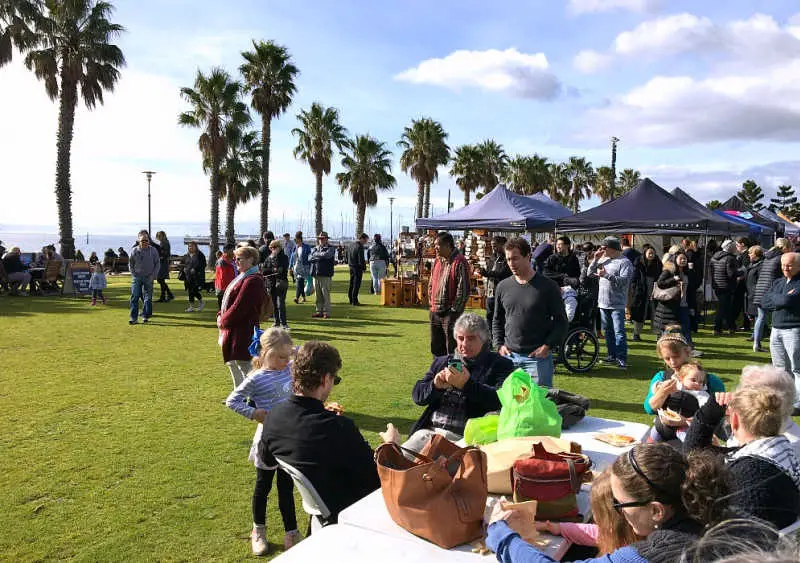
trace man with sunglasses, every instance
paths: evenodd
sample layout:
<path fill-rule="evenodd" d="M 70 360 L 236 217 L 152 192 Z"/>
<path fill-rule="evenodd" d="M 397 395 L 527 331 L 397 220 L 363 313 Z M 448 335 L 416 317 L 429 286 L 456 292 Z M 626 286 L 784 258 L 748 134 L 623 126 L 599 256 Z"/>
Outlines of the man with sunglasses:
<path fill-rule="evenodd" d="M 329 245 L 329 238 L 327 232 L 323 231 L 318 234 L 318 243 L 309 256 L 309 260 L 311 264 L 311 272 L 314 282 L 314 289 L 316 296 L 316 310 L 312 317 L 326 319 L 330 317 L 331 309 L 331 299 L 330 294 L 332 279 L 334 272 L 336 248 Z"/>
<path fill-rule="evenodd" d="M 335 385 L 342 381 L 338 374 L 342 364 L 338 351 L 328 343 L 310 340 L 299 349 L 292 370 L 293 396 L 270 411 L 265 419 L 260 452 L 263 461 L 269 466 L 276 466 L 273 456 L 286 462 L 301 472 L 308 478 L 331 512 L 330 522 L 336 522 L 340 511 L 377 489 L 380 485 L 372 449 L 351 419 L 341 415 L 337 407 L 328 408 L 325 403 Z"/>
<path fill-rule="evenodd" d="M 141 232 L 138 238 L 138 244 L 132 251 L 129 258 L 129 268 L 132 278 L 130 305 L 130 317 L 129 324 L 133 325 L 138 322 L 139 308 L 139 299 L 143 299 L 143 308 L 142 313 L 143 323 L 147 323 L 152 314 L 152 303 L 153 283 L 160 266 L 160 259 L 159 252 L 150 245 L 149 233 Z"/>

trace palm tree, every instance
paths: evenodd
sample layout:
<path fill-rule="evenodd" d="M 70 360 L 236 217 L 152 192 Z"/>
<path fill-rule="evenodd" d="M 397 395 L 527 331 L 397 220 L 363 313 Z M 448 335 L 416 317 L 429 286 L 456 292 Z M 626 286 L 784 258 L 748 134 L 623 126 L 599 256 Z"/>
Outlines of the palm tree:
<path fill-rule="evenodd" d="M 477 190 L 480 184 L 481 163 L 479 151 L 475 145 L 462 145 L 455 149 L 450 175 L 456 178 L 456 183 L 460 189 L 464 192 L 464 206 L 470 205 L 470 196 L 472 192 Z"/>
<path fill-rule="evenodd" d="M 230 122 L 226 128 L 225 135 L 227 151 L 220 167 L 220 173 L 221 181 L 219 198 L 226 198 L 226 217 L 225 240 L 226 244 L 235 244 L 235 211 L 237 206 L 250 200 L 261 192 L 261 149 L 257 131 L 244 131 L 238 124 Z M 210 159 L 206 158 L 204 162 L 204 169 L 210 170 Z"/>
<path fill-rule="evenodd" d="M 493 190 L 505 173 L 505 169 L 508 164 L 508 158 L 502 146 L 491 139 L 487 139 L 477 145 L 477 149 L 480 154 L 481 168 L 481 181 L 480 186 L 484 187 L 483 194 L 484 195 Z"/>
<path fill-rule="evenodd" d="M 378 190 L 384 191 L 391 190 L 396 185 L 396 181 L 391 172 L 391 152 L 386 148 L 385 144 L 367 135 L 359 135 L 346 146 L 341 163 L 344 170 L 335 176 L 343 195 L 349 192 L 356 207 L 356 239 L 364 230 L 366 208 L 377 206 Z"/>
<path fill-rule="evenodd" d="M 547 158 L 535 154 L 532 156 L 523 156 L 519 155 L 508 161 L 508 165 L 503 176 L 503 181 L 507 183 L 515 192 L 526 195 L 531 195 L 545 190 L 548 186 L 550 182 Z"/>
<path fill-rule="evenodd" d="M 36 35 L 30 25 L 41 9 L 37 1 L 19 0 L 0 0 L 0 68 L 11 61 L 15 45 L 21 52 L 26 52 L 36 40 Z"/>
<path fill-rule="evenodd" d="M 317 234 L 323 230 L 322 213 L 322 182 L 323 174 L 328 175 L 331 169 L 332 150 L 334 146 L 341 152 L 348 142 L 347 137 L 347 130 L 339 123 L 339 113 L 337 109 L 332 107 L 326 108 L 315 101 L 308 111 L 304 110 L 297 116 L 302 127 L 293 129 L 292 134 L 298 137 L 298 144 L 294 151 L 294 156 L 307 162 L 316 179 L 315 210 L 315 226 Z"/>
<path fill-rule="evenodd" d="M 432 183 L 438 180 L 438 167 L 449 162 L 450 150 L 446 142 L 448 136 L 440 123 L 428 117 L 412 120 L 411 126 L 406 126 L 400 140 L 397 145 L 404 150 L 400 158 L 400 169 L 418 183 L 417 202 L 417 217 L 428 217 L 430 205 L 430 187 Z"/>
<path fill-rule="evenodd" d="M 61 253 L 65 258 L 73 258 L 75 253 L 71 210 L 72 196 L 70 177 L 71 153 L 76 107 L 81 99 L 89 111 L 103 102 L 103 93 L 114 89 L 125 61 L 122 51 L 111 42 L 125 30 L 122 26 L 108 21 L 114 10 L 110 3 L 94 0 L 48 1 L 2 0 L 0 4 L 0 21 L 4 22 L 0 32 L 0 66 L 11 60 L 12 42 L 25 53 L 24 63 L 44 84 L 49 99 L 59 101 L 59 112 L 55 190 L 58 210 Z"/>
<path fill-rule="evenodd" d="M 576 157 L 574 156 L 569 158 L 569 162 L 567 165 L 567 173 L 570 180 L 570 190 L 567 198 L 568 204 L 574 213 L 578 213 L 579 209 L 580 201 L 585 198 L 590 197 L 591 193 L 591 186 L 594 182 L 594 172 L 591 164 L 583 157 Z"/>
<path fill-rule="evenodd" d="M 564 205 L 568 205 L 571 183 L 566 163 L 551 163 L 548 168 L 550 179 L 550 183 L 548 187 L 548 194 L 550 198 Z"/>
<path fill-rule="evenodd" d="M 202 129 L 198 142 L 198 146 L 203 156 L 204 168 L 210 175 L 211 214 L 210 221 L 210 251 L 215 253 L 219 245 L 219 203 L 221 187 L 220 167 L 227 152 L 226 131 L 228 127 L 243 127 L 250 123 L 248 108 L 240 99 L 242 88 L 240 83 L 232 80 L 229 74 L 221 68 L 215 66 L 207 76 L 198 70 L 193 88 L 181 87 L 181 96 L 191 104 L 191 109 L 179 115 L 178 121 L 180 125 Z"/>
<path fill-rule="evenodd" d="M 628 168 L 622 171 L 620 175 L 619 188 L 620 193 L 626 193 L 634 189 L 638 185 L 641 180 L 641 176 L 640 171 Z"/>
<path fill-rule="evenodd" d="M 286 48 L 271 41 L 253 42 L 253 51 L 241 52 L 246 62 L 240 66 L 240 72 L 244 78 L 246 91 L 252 94 L 251 106 L 261 117 L 261 139 L 262 153 L 260 229 L 262 233 L 268 230 L 269 200 L 269 174 L 271 131 L 271 121 L 286 111 L 296 91 L 295 79 L 299 73 L 298 69 L 291 61 L 291 56 Z"/>
<path fill-rule="evenodd" d="M 602 166 L 597 169 L 594 187 L 594 193 L 604 202 L 612 200 L 616 197 L 613 171 L 611 167 Z"/>

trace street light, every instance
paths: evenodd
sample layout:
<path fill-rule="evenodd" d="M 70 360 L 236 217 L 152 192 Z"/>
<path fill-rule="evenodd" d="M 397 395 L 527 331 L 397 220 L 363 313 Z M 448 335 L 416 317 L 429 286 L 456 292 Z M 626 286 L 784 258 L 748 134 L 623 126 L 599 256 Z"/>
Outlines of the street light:
<path fill-rule="evenodd" d="M 394 244 L 393 233 L 393 203 L 395 199 L 395 197 L 389 197 L 390 205 L 390 240 L 392 244 Z"/>
<path fill-rule="evenodd" d="M 141 172 L 146 175 L 148 192 L 147 190 L 148 206 L 148 233 L 152 238 L 151 215 L 151 193 L 150 189 L 152 176 L 157 173 L 155 171 L 146 171 Z"/>

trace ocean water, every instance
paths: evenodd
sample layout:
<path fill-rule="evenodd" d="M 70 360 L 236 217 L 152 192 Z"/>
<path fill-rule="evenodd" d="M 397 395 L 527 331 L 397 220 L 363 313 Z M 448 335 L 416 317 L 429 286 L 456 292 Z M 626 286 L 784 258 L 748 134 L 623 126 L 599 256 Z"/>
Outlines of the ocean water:
<path fill-rule="evenodd" d="M 110 248 L 116 252 L 118 248 L 123 247 L 129 252 L 136 240 L 136 233 L 132 234 L 102 234 L 98 235 L 84 234 L 76 236 L 76 249 L 80 250 L 87 259 L 92 251 L 96 251 L 101 258 L 106 250 Z M 42 247 L 49 244 L 54 244 L 59 249 L 59 237 L 57 233 L 12 232 L 0 230 L 0 242 L 8 249 L 14 246 L 19 246 L 23 253 L 39 252 Z M 170 237 L 171 253 L 177 255 L 182 255 L 186 253 L 186 247 L 183 242 L 184 236 Z M 208 253 L 206 248 L 203 253 Z"/>

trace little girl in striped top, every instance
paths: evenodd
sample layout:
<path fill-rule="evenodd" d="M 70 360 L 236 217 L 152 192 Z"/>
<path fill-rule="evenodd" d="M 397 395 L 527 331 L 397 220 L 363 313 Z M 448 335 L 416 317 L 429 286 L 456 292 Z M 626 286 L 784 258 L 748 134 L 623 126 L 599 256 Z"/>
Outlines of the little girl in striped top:
<path fill-rule="evenodd" d="M 290 359 L 295 350 L 289 332 L 276 326 L 267 330 L 260 336 L 260 355 L 253 359 L 253 369 L 244 380 L 227 398 L 226 405 L 243 416 L 259 423 L 251 446 L 249 459 L 256 466 L 256 481 L 252 499 L 253 529 L 251 536 L 252 551 L 256 555 L 265 555 L 268 548 L 266 533 L 266 515 L 267 497 L 272 487 L 273 479 L 277 470 L 278 501 L 285 531 L 284 548 L 289 549 L 301 539 L 297 528 L 292 478 L 283 471 L 278 470 L 274 458 L 270 464 L 259 457 L 258 447 L 263 429 L 263 422 L 267 412 L 290 397 L 292 393 Z"/>

